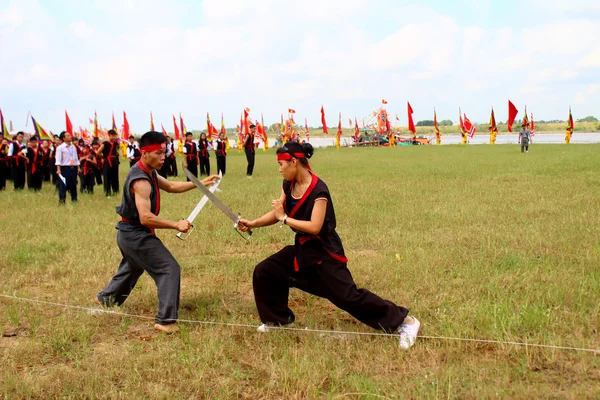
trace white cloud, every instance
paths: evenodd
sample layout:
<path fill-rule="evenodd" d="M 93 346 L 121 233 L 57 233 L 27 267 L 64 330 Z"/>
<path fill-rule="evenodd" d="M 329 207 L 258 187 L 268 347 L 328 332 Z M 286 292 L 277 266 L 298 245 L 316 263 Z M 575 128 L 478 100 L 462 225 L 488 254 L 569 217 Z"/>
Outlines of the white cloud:
<path fill-rule="evenodd" d="M 600 48 L 596 48 L 578 61 L 577 65 L 581 67 L 592 68 L 600 68 Z"/>
<path fill-rule="evenodd" d="M 75 36 L 79 38 L 85 38 L 91 36 L 94 32 L 95 30 L 82 21 L 78 21 L 71 23 L 69 27 Z"/>

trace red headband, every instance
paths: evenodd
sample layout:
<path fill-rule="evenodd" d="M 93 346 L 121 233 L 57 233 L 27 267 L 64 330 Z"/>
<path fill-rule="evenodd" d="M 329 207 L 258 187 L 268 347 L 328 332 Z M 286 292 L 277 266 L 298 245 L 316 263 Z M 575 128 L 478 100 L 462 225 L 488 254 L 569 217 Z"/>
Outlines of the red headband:
<path fill-rule="evenodd" d="M 288 161 L 292 159 L 294 157 L 298 159 L 302 158 L 306 158 L 306 155 L 303 153 L 293 153 L 293 157 L 291 153 L 282 153 L 277 155 L 277 160 L 280 161 Z"/>
<path fill-rule="evenodd" d="M 146 152 L 154 152 L 160 150 L 164 150 L 166 147 L 167 146 L 163 143 L 159 144 L 155 144 L 147 145 L 141 148 L 140 150 Z M 165 145 L 165 147 L 162 146 Z"/>

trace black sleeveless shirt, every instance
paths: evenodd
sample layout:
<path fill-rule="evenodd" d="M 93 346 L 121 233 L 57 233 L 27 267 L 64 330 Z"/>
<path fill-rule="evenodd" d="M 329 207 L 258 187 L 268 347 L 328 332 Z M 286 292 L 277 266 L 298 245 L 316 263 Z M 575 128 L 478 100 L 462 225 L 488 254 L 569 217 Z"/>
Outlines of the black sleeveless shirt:
<path fill-rule="evenodd" d="M 340 262 L 346 263 L 348 261 L 345 255 L 341 240 L 336 231 L 336 219 L 332 200 L 327 185 L 319 178 L 313 174 L 311 184 L 301 199 L 293 199 L 291 194 L 294 182 L 283 181 L 283 190 L 285 194 L 285 203 L 284 207 L 288 217 L 305 221 L 310 221 L 315 202 L 318 198 L 325 198 L 327 201 L 327 205 L 325 217 L 321 230 L 317 236 L 291 229 L 296 233 L 295 242 L 296 257 L 294 261 L 295 270 L 305 267 L 321 263 L 321 262 L 332 258 Z"/>
<path fill-rule="evenodd" d="M 116 228 L 123 231 L 146 230 L 154 233 L 154 230 L 146 227 L 141 224 L 134 196 L 131 191 L 131 186 L 133 182 L 140 179 L 144 179 L 150 182 L 151 188 L 150 200 L 151 204 L 151 212 L 156 215 L 159 215 L 160 209 L 160 193 L 158 183 L 157 172 L 153 171 L 150 175 L 140 160 L 130 169 L 124 185 L 123 192 L 122 202 L 120 206 L 116 207 L 116 211 L 123 219 L 117 223 Z"/>

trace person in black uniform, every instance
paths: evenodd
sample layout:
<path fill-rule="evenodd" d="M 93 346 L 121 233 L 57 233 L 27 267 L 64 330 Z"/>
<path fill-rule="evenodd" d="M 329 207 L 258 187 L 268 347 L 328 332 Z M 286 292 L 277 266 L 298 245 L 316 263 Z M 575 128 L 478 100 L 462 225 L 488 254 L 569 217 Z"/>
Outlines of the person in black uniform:
<path fill-rule="evenodd" d="M 220 133 L 217 142 L 217 146 L 215 150 L 216 154 L 217 164 L 217 172 L 221 173 L 224 177 L 226 170 L 227 144 L 227 138 L 225 133 Z"/>
<path fill-rule="evenodd" d="M 8 153 L 9 143 L 7 139 L 3 138 L 2 137 L 0 145 L 0 191 L 5 190 L 6 186 L 6 182 L 10 172 Z"/>
<path fill-rule="evenodd" d="M 129 143 L 127 147 L 127 156 L 129 160 L 130 164 L 130 168 L 131 167 L 139 161 L 141 157 L 141 153 L 135 142 L 135 137 L 131 134 L 128 139 Z"/>
<path fill-rule="evenodd" d="M 104 187 L 105 195 L 108 197 L 119 192 L 119 146 L 117 141 L 118 133 L 112 129 L 108 131 L 109 135 L 109 140 L 102 143 L 98 151 L 99 154 L 101 154 L 104 161 L 103 172 Z"/>
<path fill-rule="evenodd" d="M 38 146 L 38 142 L 37 137 L 31 136 L 29 140 L 29 145 L 23 152 L 28 160 L 27 165 L 27 183 L 28 189 L 35 191 L 39 191 L 42 189 L 43 171 L 42 155 Z"/>
<path fill-rule="evenodd" d="M 82 154 L 80 160 L 80 168 L 82 179 L 82 188 L 81 193 L 85 192 L 93 195 L 94 190 L 95 180 L 95 171 L 97 163 L 95 154 L 93 154 L 89 145 L 84 145 L 82 149 Z"/>
<path fill-rule="evenodd" d="M 52 145 L 50 155 L 50 159 L 51 181 L 52 185 L 55 186 L 57 192 L 59 188 L 58 176 L 56 164 L 56 151 L 58 147 L 62 142 L 59 135 L 54 135 L 54 139 Z"/>
<path fill-rule="evenodd" d="M 11 162 L 12 173 L 11 173 L 15 191 L 16 190 L 21 190 L 25 188 L 26 166 L 27 159 L 22 152 L 23 148 L 22 143 L 24 136 L 24 132 L 18 132 L 14 137 L 9 147 L 8 156 Z"/>
<path fill-rule="evenodd" d="M 50 148 L 50 141 L 46 140 L 41 142 L 41 146 L 39 150 L 42 162 L 42 177 L 44 182 L 50 182 L 51 169 L 50 162 L 51 151 Z"/>
<path fill-rule="evenodd" d="M 117 223 L 117 244 L 123 257 L 116 273 L 105 289 L 96 295 L 95 302 L 105 306 L 120 305 L 126 300 L 142 273 L 146 270 L 158 286 L 158 313 L 155 320 L 155 329 L 166 332 L 173 332 L 178 329 L 177 325 L 180 291 L 180 268 L 179 264 L 155 234 L 155 229 L 174 229 L 181 232 L 188 232 L 192 225 L 188 220 L 172 221 L 159 217 L 160 207 L 160 189 L 172 193 L 180 193 L 195 189 L 195 185 L 190 182 L 169 181 L 157 174 L 166 159 L 166 138 L 162 133 L 151 131 L 143 135 L 140 140 L 142 159 L 130 169 L 124 185 L 121 205 L 116 209 L 122 220 Z M 219 176 L 212 176 L 201 181 L 206 186 L 210 186 Z"/>
<path fill-rule="evenodd" d="M 247 176 L 250 177 L 252 176 L 255 162 L 255 147 L 254 143 L 256 128 L 254 124 L 249 125 L 250 131 L 246 136 L 244 140 L 244 147 L 248 165 L 247 166 Z"/>
<path fill-rule="evenodd" d="M 100 143 L 97 137 L 92 140 L 92 147 L 91 151 L 96 158 L 97 162 L 95 172 L 94 170 L 95 175 L 95 179 L 96 185 L 102 185 L 103 181 L 102 177 L 103 173 L 104 160 L 101 152 L 99 152 L 100 147 Z"/>
<path fill-rule="evenodd" d="M 328 300 L 368 326 L 391 333 L 398 332 L 400 337 L 400 346 L 406 349 L 414 344 L 420 324 L 417 319 L 408 315 L 408 310 L 380 297 L 365 289 L 358 289 L 347 266 L 347 261 L 341 240 L 336 232 L 336 220 L 333 204 L 327 185 L 311 171 L 308 160 L 313 154 L 312 144 L 289 143 L 277 150 L 277 158 L 284 181 L 280 199 L 272 201 L 272 210 L 260 218 L 252 221 L 241 219 L 239 229 L 244 230 L 272 225 L 280 221 L 282 225 L 288 225 L 296 234 L 294 245 L 285 248 L 256 265 L 253 276 L 253 285 L 255 300 L 260 318 L 263 323 L 258 330 L 265 333 L 273 326 L 284 326 L 294 322 L 295 317 L 288 305 L 289 288 L 294 287 Z"/>
<path fill-rule="evenodd" d="M 200 175 L 205 175 L 210 176 L 210 155 L 209 151 L 210 147 L 210 143 L 207 139 L 205 133 L 201 133 L 199 142 L 198 143 L 198 149 L 200 168 Z"/>
<path fill-rule="evenodd" d="M 171 154 L 169 158 L 168 157 L 169 169 L 169 176 L 172 176 L 177 177 L 178 175 L 178 169 L 176 157 L 176 152 L 178 151 L 172 138 L 168 137 L 167 145 L 169 146 L 171 150 Z"/>
<path fill-rule="evenodd" d="M 193 140 L 193 134 L 190 132 L 186 132 L 186 141 L 183 148 L 184 156 L 184 167 L 188 169 L 194 176 L 198 177 L 198 149 L 196 144 Z"/>

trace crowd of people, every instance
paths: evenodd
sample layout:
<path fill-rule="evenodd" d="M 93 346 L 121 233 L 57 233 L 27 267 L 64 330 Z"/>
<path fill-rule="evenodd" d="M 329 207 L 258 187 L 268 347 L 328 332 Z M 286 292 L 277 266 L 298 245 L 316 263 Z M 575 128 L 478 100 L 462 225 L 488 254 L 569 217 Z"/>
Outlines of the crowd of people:
<path fill-rule="evenodd" d="M 94 139 L 89 143 L 64 131 L 57 135 L 53 135 L 53 140 L 41 140 L 38 136 L 17 132 L 10 141 L 4 138 L 0 146 L 0 191 L 5 189 L 9 181 L 13 182 L 15 191 L 22 190 L 26 187 L 33 191 L 40 191 L 44 183 L 54 186 L 59 195 L 59 204 L 64 204 L 68 191 L 72 201 L 77 201 L 79 192 L 93 194 L 95 186 L 102 186 L 104 194 L 108 197 L 118 194 L 120 190 L 119 173 L 120 164 L 123 159 L 127 160 L 131 169 L 141 158 L 141 151 L 134 135 L 130 135 L 127 140 L 120 139 L 116 130 L 109 130 L 107 140 Z M 230 148 L 226 135 L 222 132 L 216 140 L 208 140 L 203 132 L 197 141 L 192 133 L 188 131 L 185 142 L 181 146 L 170 137 L 166 135 L 166 155 L 164 163 L 157 172 L 164 178 L 179 176 L 176 153 L 181 153 L 184 159 L 184 164 L 195 176 L 202 175 L 209 176 L 211 172 L 210 153 L 214 151 L 217 162 L 217 171 L 225 176 L 227 154 Z M 246 153 L 254 155 L 254 136 L 252 128 L 245 141 Z M 247 167 L 251 177 L 254 163 L 252 156 L 252 163 Z"/>

